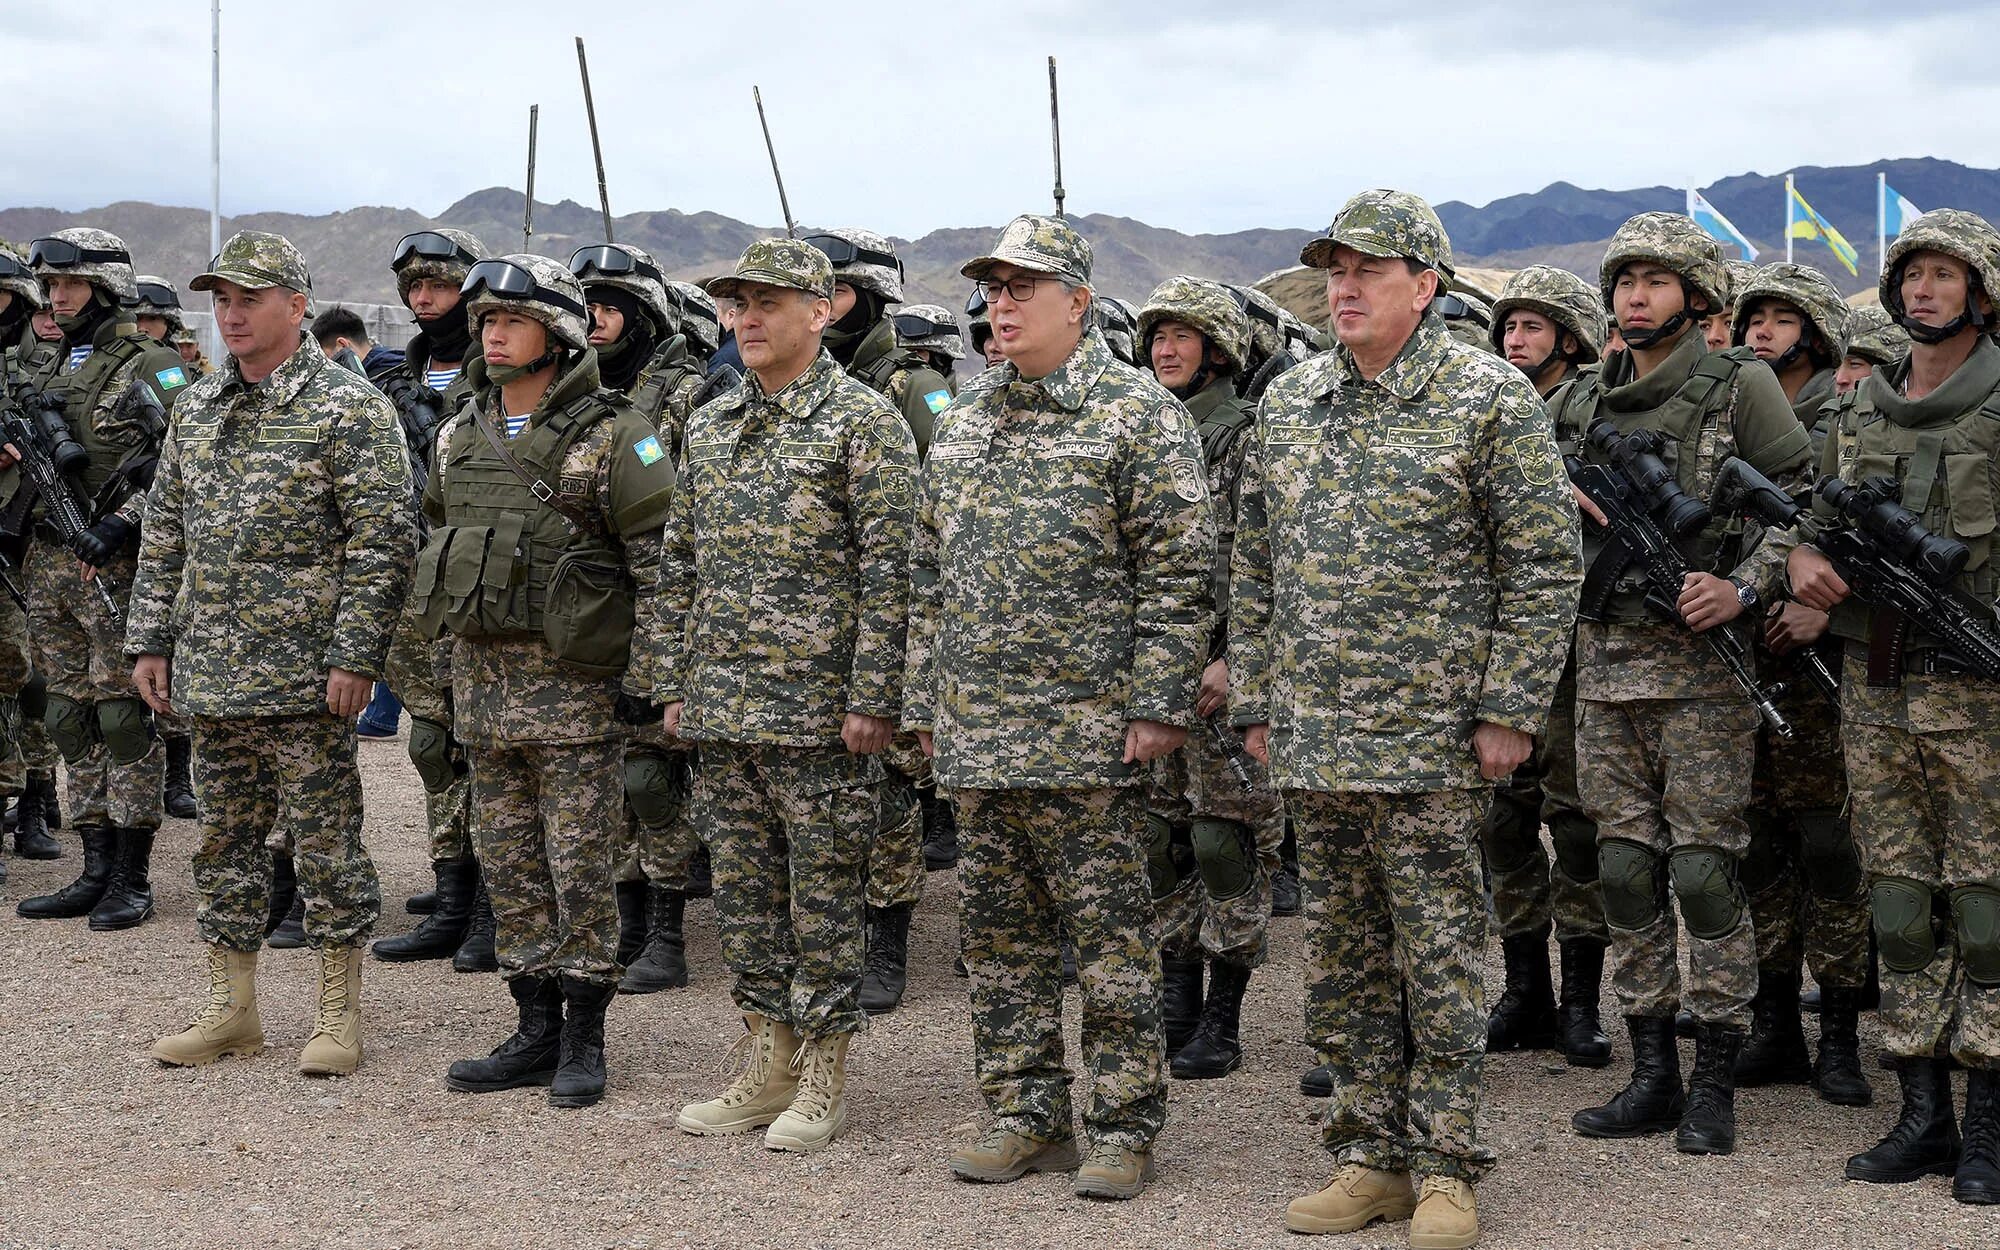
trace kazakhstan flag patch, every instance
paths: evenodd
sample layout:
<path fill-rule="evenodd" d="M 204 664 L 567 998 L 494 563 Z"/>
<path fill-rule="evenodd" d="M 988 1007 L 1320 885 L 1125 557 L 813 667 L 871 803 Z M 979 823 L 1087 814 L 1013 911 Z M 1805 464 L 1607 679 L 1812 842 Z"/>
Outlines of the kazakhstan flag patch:
<path fill-rule="evenodd" d="M 181 367 L 176 366 L 156 373 L 156 379 L 162 390 L 173 390 L 188 384 L 188 380 L 185 370 Z"/>
<path fill-rule="evenodd" d="M 948 390 L 940 389 L 928 393 L 924 396 L 924 400 L 933 415 L 939 414 L 952 403 L 952 397 Z"/>
<path fill-rule="evenodd" d="M 642 464 L 649 466 L 653 465 L 664 457 L 664 452 L 656 436 L 649 436 L 633 445 L 633 451 Z"/>

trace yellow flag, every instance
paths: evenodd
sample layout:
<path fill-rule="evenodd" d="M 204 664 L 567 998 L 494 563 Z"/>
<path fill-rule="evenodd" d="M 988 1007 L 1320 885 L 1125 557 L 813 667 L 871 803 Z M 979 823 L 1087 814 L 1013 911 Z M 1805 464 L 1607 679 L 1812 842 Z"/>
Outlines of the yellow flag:
<path fill-rule="evenodd" d="M 1790 238 L 1811 240 L 1816 239 L 1823 241 L 1852 276 L 1857 274 L 1858 253 L 1839 231 L 1816 212 L 1793 187 L 1791 191 L 1791 199 L 1795 210 L 1790 227 Z"/>

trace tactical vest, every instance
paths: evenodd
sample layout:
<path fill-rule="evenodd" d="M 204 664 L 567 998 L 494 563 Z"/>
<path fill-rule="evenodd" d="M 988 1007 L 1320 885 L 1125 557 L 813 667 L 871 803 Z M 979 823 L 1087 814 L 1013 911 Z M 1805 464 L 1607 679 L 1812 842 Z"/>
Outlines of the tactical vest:
<path fill-rule="evenodd" d="M 704 377 L 704 370 L 690 357 L 657 370 L 650 371 L 629 396 L 629 401 L 635 410 L 656 429 L 661 429 L 666 400 L 688 377 Z"/>
<path fill-rule="evenodd" d="M 63 416 L 76 440 L 88 454 L 88 460 L 78 478 L 86 505 L 95 500 L 119 467 L 136 451 L 132 444 L 107 441 L 96 429 L 92 418 L 112 382 L 127 364 L 143 355 L 153 341 L 142 335 L 121 335 L 93 351 L 75 373 L 66 376 L 57 371 L 49 372 L 45 394 L 63 397 Z M 148 442 L 155 445 L 165 432 L 156 430 Z"/>
<path fill-rule="evenodd" d="M 926 361 L 901 346 L 896 346 L 862 366 L 849 370 L 850 375 L 885 397 L 896 374 L 903 371 L 929 367 Z"/>

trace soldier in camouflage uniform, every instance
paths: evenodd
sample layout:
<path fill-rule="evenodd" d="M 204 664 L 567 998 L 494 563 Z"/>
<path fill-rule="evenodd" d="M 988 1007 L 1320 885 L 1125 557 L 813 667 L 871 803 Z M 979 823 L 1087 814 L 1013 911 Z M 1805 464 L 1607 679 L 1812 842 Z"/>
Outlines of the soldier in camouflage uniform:
<path fill-rule="evenodd" d="M 1501 936 L 1506 985 L 1488 1021 L 1487 1052 L 1558 1047 L 1572 1066 L 1601 1067 L 1609 1063 L 1611 1048 L 1599 1021 L 1599 1000 L 1607 935 L 1599 886 L 1596 828 L 1577 798 L 1575 671 L 1572 655 L 1557 686 L 1546 729 L 1528 763 L 1495 788 L 1481 832 L 1493 912 Z M 1512 275 L 1494 307 L 1490 341 L 1495 350 L 1522 372 L 1544 400 L 1601 355 L 1604 321 L 1602 301 L 1594 286 L 1566 270 L 1537 264 Z M 1546 948 L 1552 927 L 1561 953 L 1561 1004 L 1557 1004 Z M 1543 847 L 1540 830 L 1546 824 L 1554 857 Z"/>
<path fill-rule="evenodd" d="M 966 332 L 975 354 L 983 360 L 985 367 L 993 367 L 1005 362 L 1005 358 L 993 333 L 989 311 L 983 291 L 975 286 L 973 293 L 968 298 L 966 309 Z"/>
<path fill-rule="evenodd" d="M 211 291 L 218 325 L 233 354 L 222 368 L 184 393 L 150 498 L 126 641 L 137 687 L 156 711 L 191 716 L 197 743 L 201 840 L 193 860 L 198 930 L 207 947 L 209 1000 L 187 1030 L 155 1041 L 151 1057 L 171 1065 L 202 1065 L 228 1054 L 255 1054 L 264 1042 L 253 982 L 272 882 L 266 839 L 281 822 L 295 841 L 300 892 L 308 898 L 305 928 L 321 964 L 318 1011 L 298 1069 L 312 1075 L 349 1075 L 363 1059 L 359 1009 L 360 949 L 379 914 L 378 876 L 362 842 L 362 790 L 356 763 L 355 722 L 383 665 L 414 552 L 407 455 L 391 406 L 362 380 L 330 362 L 302 329 L 312 285 L 303 256 L 281 236 L 247 230 L 234 236 L 190 289 Z"/>
<path fill-rule="evenodd" d="M 1585 527 L 1586 586 L 1577 643 L 1579 796 L 1598 829 L 1601 891 L 1612 941 L 1613 979 L 1634 1049 L 1632 1081 L 1607 1104 L 1576 1113 L 1572 1123 L 1585 1136 L 1624 1137 L 1676 1129 L 1676 1148 L 1687 1153 L 1730 1153 L 1735 1141 L 1733 1069 L 1744 1041 L 1755 987 L 1756 947 L 1738 866 L 1751 837 L 1746 820 L 1759 717 L 1698 633 L 1755 621 L 1779 588 L 1778 570 L 1759 559 L 1740 523 L 1720 514 L 1677 542 L 1691 569 L 1675 605 L 1681 620 L 1662 622 L 1646 605 L 1644 572 L 1621 563 L 1600 525 Z M 1709 352 L 1698 322 L 1720 304 L 1725 271 L 1718 245 L 1684 215 L 1644 212 L 1620 226 L 1600 267 L 1600 293 L 1618 319 L 1627 349 L 1584 371 L 1549 402 L 1560 438 L 1572 446 L 1600 420 L 1623 432 L 1655 432 L 1685 494 L 1705 501 L 1723 461 L 1738 455 L 1788 491 L 1804 491 L 1811 447 L 1773 373 L 1746 348 Z M 1696 1063 L 1689 1091 L 1683 1092 L 1673 1026 L 1681 987 L 1671 891 L 1690 939 L 1688 1003 L 1697 1025 Z M 1604 452 L 1578 445 L 1583 460 L 1601 464 Z"/>
<path fill-rule="evenodd" d="M 1854 833 L 1867 869 L 1874 926 L 1881 952 L 1884 1043 L 1896 1060 L 1902 1092 L 1902 1116 L 1879 1145 L 1848 1160 L 1848 1179 L 1901 1183 L 1953 1170 L 1953 1197 L 1964 1203 L 2000 1204 L 2000 780 L 2000 684 L 1980 678 L 1919 622 L 1858 602 L 1824 556 L 1809 544 L 1792 550 L 1787 561 L 1792 591 L 1803 605 L 1833 612 L 1832 631 L 1846 646 L 1841 715 Z M 1941 208 L 1906 226 L 1889 248 L 1880 284 L 1881 303 L 1914 341 L 1908 360 L 1879 370 L 1825 411 L 1829 432 L 1818 468 L 1852 485 L 1879 474 L 1895 479 L 1901 501 L 1932 535 L 1964 543 L 1971 553 L 1953 589 L 1991 613 L 1997 597 L 1992 549 L 1996 500 L 2000 500 L 2000 350 L 1989 336 L 2000 300 L 2000 232 L 1974 213 Z M 1956 1122 L 1944 1046 L 1968 1071 L 1962 1139 Z"/>
<path fill-rule="evenodd" d="M 909 585 L 906 570 L 918 460 L 911 430 L 884 399 L 843 371 L 823 345 L 836 275 L 826 255 L 805 240 L 767 239 L 749 245 L 731 274 L 709 284 L 714 297 L 738 302 L 737 336 L 749 377 L 690 418 L 683 480 L 667 522 L 650 671 L 637 677 L 665 707 L 666 728 L 696 745 L 695 817 L 713 856 L 722 951 L 737 978 L 732 994 L 746 1021 L 749 1063 L 718 1097 L 684 1107 L 677 1123 L 697 1135 L 744 1133 L 765 1126 L 767 1147 L 806 1153 L 831 1144 L 846 1122 L 845 1059 L 852 1036 L 861 1026 L 863 870 L 878 828 L 883 766 L 901 699 Z"/>
<path fill-rule="evenodd" d="M 125 929 L 142 923 L 154 911 L 149 872 L 153 838 L 161 821 L 162 751 L 155 742 L 150 713 L 133 688 L 123 653 L 124 625 L 102 596 L 122 597 L 131 586 L 144 499 L 165 430 L 164 412 L 191 380 L 177 354 L 140 333 L 128 309 L 138 294 L 129 252 L 115 235 L 78 227 L 33 242 L 29 259 L 64 334 L 63 346 L 27 382 L 61 407 L 63 422 L 89 458 L 73 479 L 89 530 L 66 546 L 19 469 L 10 469 L 15 506 L 31 507 L 35 520 L 23 570 L 36 669 L 47 681 L 47 729 L 67 764 L 71 820 L 85 846 L 83 873 L 73 884 L 51 895 L 23 900 L 17 911 L 31 918 L 65 918 L 88 914 L 93 930 Z M 80 579 L 79 561 L 97 569 L 95 586 Z M 160 406 L 136 402 L 148 392 Z"/>
<path fill-rule="evenodd" d="M 992 253 L 965 264 L 961 273 L 982 285 L 1007 363 L 980 374 L 947 412 L 927 466 L 913 549 L 910 678 L 903 723 L 920 733 L 959 816 L 963 960 L 969 969 L 976 1070 L 993 1122 L 983 1137 L 952 1155 L 951 1170 L 963 1180 L 996 1181 L 1079 1166 L 1061 1029 L 1062 971 L 1058 928 L 1073 942 L 1084 1003 L 1082 1042 L 1091 1076 L 1084 1118 L 1088 1147 L 1073 1187 L 1082 1196 L 1123 1200 L 1143 1191 L 1165 1114 L 1158 925 L 1147 873 L 1145 791 L 1153 762 L 1185 742 L 1212 623 L 1213 518 L 1199 445 L 1185 407 L 1149 376 L 1117 363 L 1093 323 L 1090 244 L 1062 219 L 1026 214 L 1007 225 Z"/>
<path fill-rule="evenodd" d="M 1911 344 L 1910 335 L 1879 304 L 1850 309 L 1848 319 L 1848 335 L 1842 347 L 1842 358 L 1835 372 L 1835 391 L 1844 396 L 1877 369 L 1885 369 L 1899 363 L 1908 356 Z"/>
<path fill-rule="evenodd" d="M 1737 304 L 1737 291 L 1754 277 L 1758 267 L 1750 261 L 1737 259 L 1726 259 L 1722 262 L 1722 272 L 1718 279 L 1719 285 L 1716 293 L 1720 301 L 1719 309 L 1701 319 L 1701 328 L 1706 348 L 1710 351 L 1720 351 L 1732 346 Z"/>
<path fill-rule="evenodd" d="M 1327 1188 L 1289 1204 L 1287 1228 L 1313 1233 L 1354 1231 L 1374 1219 L 1410 1219 L 1413 1245 L 1470 1246 L 1478 1235 L 1473 1187 L 1494 1161 L 1476 1129 L 1486 1022 L 1480 996 L 1485 925 L 1478 838 L 1490 786 L 1527 760 L 1563 667 L 1579 575 L 1575 518 L 1546 416 L 1522 375 L 1488 354 L 1452 341 L 1433 298 L 1451 272 L 1450 242 L 1431 207 L 1410 193 L 1375 189 L 1353 197 L 1300 260 L 1325 271 L 1338 348 L 1287 373 L 1265 394 L 1245 460 L 1231 591 L 1232 717 L 1252 754 L 1267 760 L 1297 830 L 1310 901 L 1308 991 L 1335 1026 L 1323 1040 L 1336 1077 L 1322 1137 L 1338 1168 Z M 1399 986 L 1406 995 L 1414 1064 L 1406 1070 Z"/>
<path fill-rule="evenodd" d="M 1126 301 L 1110 295 L 1093 299 L 1093 307 L 1099 331 L 1109 349 L 1120 362 L 1135 367 L 1142 367 L 1136 340 L 1137 308 Z"/>
<path fill-rule="evenodd" d="M 1160 913 L 1164 1032 L 1172 1076 L 1184 1079 L 1224 1077 L 1241 1063 L 1240 1008 L 1250 977 L 1267 953 L 1271 883 L 1284 833 L 1284 813 L 1262 765 L 1245 754 L 1222 720 L 1228 685 L 1226 617 L 1210 635 L 1196 711 L 1200 720 L 1185 746 L 1155 763 L 1149 802 L 1148 869 Z M 1229 292 L 1217 283 L 1177 276 L 1157 287 L 1140 311 L 1137 328 L 1156 379 L 1186 406 L 1201 445 L 1218 538 L 1210 592 L 1218 608 L 1227 604 L 1229 558 L 1236 528 L 1238 482 L 1253 410 L 1238 397 L 1235 384 L 1247 359 L 1248 321 Z"/>
<path fill-rule="evenodd" d="M 962 331 L 958 317 L 948 309 L 936 305 L 919 304 L 902 306 L 892 317 L 900 347 L 919 356 L 935 372 L 943 378 L 954 398 L 958 390 L 953 365 L 964 356 Z"/>
<path fill-rule="evenodd" d="M 1437 310 L 1444 322 L 1447 332 L 1456 340 L 1483 352 L 1495 352 L 1491 337 L 1493 317 L 1491 306 L 1469 290 L 1442 290 L 1437 298 Z"/>

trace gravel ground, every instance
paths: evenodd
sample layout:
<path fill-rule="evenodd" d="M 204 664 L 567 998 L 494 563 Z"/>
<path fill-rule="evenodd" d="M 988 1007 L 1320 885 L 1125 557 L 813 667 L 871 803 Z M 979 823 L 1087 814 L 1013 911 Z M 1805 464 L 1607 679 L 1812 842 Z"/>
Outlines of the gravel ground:
<path fill-rule="evenodd" d="M 267 1052 L 197 1070 L 162 1070 L 143 1055 L 153 1036 L 182 1027 L 203 988 L 186 863 L 196 836 L 191 822 L 168 822 L 155 857 L 158 918 L 129 933 L 91 935 L 82 922 L 22 922 L 10 902 L 70 880 L 78 851 L 67 831 L 62 861 L 10 860 L 0 943 L 0 1247 L 507 1247 L 838 1246 L 1119 1247 L 1304 1245 L 1283 1232 L 1284 1202 L 1323 1184 L 1329 1171 L 1296 1075 L 1312 1061 L 1300 1035 L 1300 921 L 1277 921 L 1272 962 L 1254 979 L 1245 1012 L 1246 1067 L 1224 1082 L 1175 1083 L 1156 1184 L 1134 1203 L 1099 1205 L 1072 1197 L 1062 1176 L 993 1187 L 953 1183 L 944 1157 L 978 1122 L 963 983 L 949 972 L 956 934 L 951 874 L 931 874 L 914 930 L 912 990 L 902 1010 L 877 1022 L 851 1051 L 849 1131 L 831 1150 L 806 1158 L 766 1152 L 757 1137 L 696 1140 L 672 1129 L 677 1108 L 719 1088 L 718 1064 L 740 1026 L 730 1006 L 709 903 L 689 907 L 690 989 L 615 1002 L 608 1031 L 611 1091 L 596 1109 L 555 1112 L 538 1089 L 475 1097 L 449 1093 L 441 1077 L 451 1059 L 485 1051 L 511 1029 L 511 1003 L 495 978 L 455 975 L 442 962 L 394 966 L 365 960 L 366 1063 L 355 1078 L 314 1082 L 292 1070 L 312 1017 L 312 952 L 267 952 L 259 979 Z M 1944 1177 L 1892 1188 L 1839 1180 L 1845 1156 L 1881 1135 L 1894 1116 L 1893 1078 L 1876 1069 L 1877 1106 L 1857 1111 L 1827 1107 L 1802 1088 L 1750 1091 L 1739 1100 L 1742 1148 L 1728 1160 L 1681 1157 L 1664 1138 L 1604 1144 L 1574 1136 L 1567 1116 L 1620 1086 L 1629 1051 L 1619 1035 L 1617 1063 L 1595 1074 L 1516 1054 L 1489 1062 L 1484 1130 L 1502 1164 L 1480 1193 L 1485 1247 L 1802 1246 L 1990 1248 L 2000 1244 L 2000 1211 L 1954 1205 Z M 418 786 L 399 741 L 362 743 L 369 844 L 383 876 L 384 934 L 410 926 L 400 901 L 428 883 Z M 1328 1246 L 1402 1246 L 1405 1228 L 1379 1226 Z"/>

